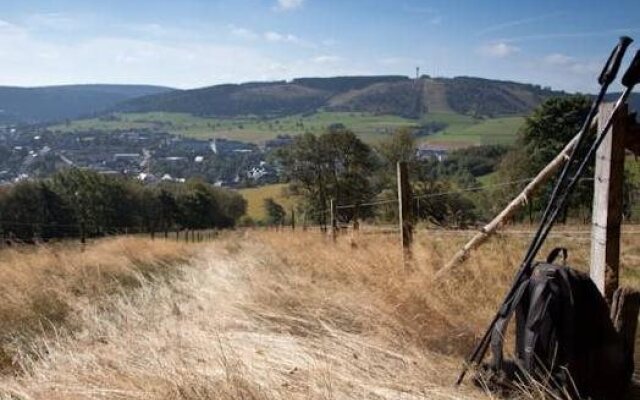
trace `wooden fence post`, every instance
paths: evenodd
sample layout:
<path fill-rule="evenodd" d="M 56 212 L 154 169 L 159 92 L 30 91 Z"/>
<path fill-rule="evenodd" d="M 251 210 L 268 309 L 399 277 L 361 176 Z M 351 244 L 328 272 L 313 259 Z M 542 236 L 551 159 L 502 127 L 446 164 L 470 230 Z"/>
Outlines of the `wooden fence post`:
<path fill-rule="evenodd" d="M 606 136 L 596 154 L 593 209 L 592 213 L 591 252 L 590 276 L 609 304 L 612 303 L 613 295 L 618 287 L 619 280 L 620 240 L 623 205 L 623 184 L 625 149 L 625 134 L 628 117 L 626 105 L 616 114 L 611 130 L 606 132 Z M 601 104 L 598 115 L 598 131 L 603 128 L 613 108 L 613 103 Z"/>
<path fill-rule="evenodd" d="M 83 244 L 83 246 L 86 242 L 86 234 L 84 221 L 82 221 L 80 225 L 81 237 L 81 244 Z"/>
<path fill-rule="evenodd" d="M 337 237 L 337 232 L 338 228 L 337 224 L 336 205 L 334 199 L 332 199 L 334 198 L 330 199 L 330 212 L 331 230 L 331 234 L 333 241 L 336 241 Z"/>
<path fill-rule="evenodd" d="M 292 231 L 295 231 L 295 211 L 293 207 L 291 209 L 291 227 Z"/>
<path fill-rule="evenodd" d="M 413 239 L 413 226 L 411 212 L 411 189 L 408 177 L 408 167 L 406 162 L 398 162 L 397 167 L 398 202 L 398 207 L 399 225 L 401 233 L 401 241 L 403 249 L 404 264 L 406 269 L 410 268 L 409 263 L 412 257 L 411 247 Z"/>
<path fill-rule="evenodd" d="M 355 232 L 359 231 L 360 224 L 359 219 L 359 214 L 360 214 L 359 210 L 359 206 L 360 205 L 356 204 L 354 209 L 353 222 L 353 231 Z"/>
<path fill-rule="evenodd" d="M 615 329 L 621 335 L 627 357 L 632 361 L 635 353 L 635 346 L 636 332 L 638 320 L 638 316 L 640 309 L 640 292 L 631 289 L 622 287 L 615 291 L 613 296 L 610 315 Z"/>

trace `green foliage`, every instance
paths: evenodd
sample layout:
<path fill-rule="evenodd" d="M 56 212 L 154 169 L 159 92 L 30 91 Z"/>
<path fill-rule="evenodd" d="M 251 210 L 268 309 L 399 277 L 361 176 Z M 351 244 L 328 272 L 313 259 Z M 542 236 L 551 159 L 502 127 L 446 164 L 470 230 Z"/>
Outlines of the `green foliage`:
<path fill-rule="evenodd" d="M 444 161 L 437 163 L 440 174 L 451 176 L 458 174 L 468 174 L 474 177 L 480 177 L 494 172 L 498 167 L 501 160 L 509 150 L 508 147 L 500 145 L 489 145 L 485 146 L 479 146 L 460 149 L 451 151 Z"/>
<path fill-rule="evenodd" d="M 0 193 L 0 228 L 6 236 L 26 240 L 76 236 L 83 233 L 88 236 L 98 236 L 128 231 L 165 232 L 171 229 L 231 228 L 246 210 L 246 202 L 239 194 L 196 181 L 191 181 L 184 184 L 164 184 L 148 187 L 134 181 L 100 174 L 87 170 L 69 169 L 56 174 L 47 180 L 22 182 Z"/>
<path fill-rule="evenodd" d="M 383 158 L 386 168 L 390 169 L 394 169 L 396 164 L 401 161 L 412 162 L 416 160 L 416 145 L 413 133 L 408 129 L 399 129 L 390 137 L 377 145 L 376 149 L 381 157 Z"/>
<path fill-rule="evenodd" d="M 479 116 L 486 116 L 490 117 L 513 114 L 525 114 L 545 99 L 558 94 L 548 89 L 543 89 L 538 86 L 470 77 L 457 77 L 447 81 L 447 99 L 450 107 L 458 113 Z"/>
<path fill-rule="evenodd" d="M 326 224 L 326 211 L 332 198 L 338 204 L 361 204 L 373 199 L 374 191 L 369 178 L 374 170 L 375 164 L 372 150 L 353 133 L 342 126 L 338 125 L 318 136 L 309 133 L 297 137 L 292 145 L 277 152 L 276 157 L 283 169 L 283 175 L 295 185 L 306 201 L 308 219 Z M 340 210 L 340 218 L 347 221 L 354 217 L 354 209 Z"/>
<path fill-rule="evenodd" d="M 281 225 L 285 222 L 286 212 L 282 206 L 273 200 L 273 198 L 268 198 L 264 200 L 264 204 L 265 212 L 267 216 L 266 223 L 270 225 Z"/>
<path fill-rule="evenodd" d="M 499 170 L 498 181 L 510 181 L 526 179 L 534 176 L 553 159 L 580 129 L 588 112 L 591 101 L 588 97 L 576 95 L 549 99 L 536 109 L 532 115 L 528 117 L 520 133 L 517 145 L 505 157 Z M 583 181 L 577 185 L 567 209 L 587 209 L 591 207 L 592 199 L 592 181 Z M 554 182 L 549 182 L 531 206 L 532 211 L 538 212 L 544 207 L 551 191 Z M 494 195 L 497 200 L 496 204 L 504 204 L 512 194 L 499 190 Z M 593 169 L 591 168 L 585 172 L 585 177 L 593 176 Z"/>

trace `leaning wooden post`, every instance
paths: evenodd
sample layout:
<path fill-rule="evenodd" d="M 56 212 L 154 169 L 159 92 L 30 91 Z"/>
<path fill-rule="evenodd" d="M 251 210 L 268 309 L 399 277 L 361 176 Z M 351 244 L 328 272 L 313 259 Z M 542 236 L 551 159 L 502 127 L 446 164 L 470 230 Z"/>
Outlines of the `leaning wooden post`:
<path fill-rule="evenodd" d="M 405 268 L 409 268 L 409 262 L 412 257 L 411 247 L 413 239 L 413 226 L 411 212 L 411 190 L 408 175 L 408 168 L 406 162 L 397 162 L 398 204 L 399 225 L 401 233 L 401 241 L 403 249 L 403 253 Z"/>
<path fill-rule="evenodd" d="M 611 130 L 606 132 L 606 136 L 596 154 L 591 237 L 591 255 L 590 276 L 609 304 L 612 303 L 613 295 L 619 284 L 620 244 L 621 227 L 623 206 L 623 186 L 625 147 L 625 134 L 628 118 L 626 105 L 614 116 L 614 121 Z M 605 126 L 608 117 L 614 109 L 614 104 L 609 103 L 601 105 L 598 116 L 598 123 L 599 131 Z"/>
<path fill-rule="evenodd" d="M 519 195 L 514 198 L 495 218 L 486 225 L 480 229 L 478 233 L 457 252 L 447 264 L 436 273 L 435 278 L 439 279 L 444 276 L 467 259 L 471 251 L 475 250 L 488 240 L 500 227 L 524 205 L 528 203 L 536 190 L 549 180 L 566 161 L 571 156 L 579 135 L 575 135 L 572 139 L 554 159 L 538 173 L 534 179 L 529 182 Z M 593 124 L 590 128 L 594 128 Z"/>

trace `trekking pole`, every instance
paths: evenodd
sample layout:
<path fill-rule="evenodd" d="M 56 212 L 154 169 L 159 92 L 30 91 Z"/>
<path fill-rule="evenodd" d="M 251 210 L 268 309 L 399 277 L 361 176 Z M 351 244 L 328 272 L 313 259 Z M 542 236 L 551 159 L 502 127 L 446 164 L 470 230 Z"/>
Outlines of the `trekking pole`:
<path fill-rule="evenodd" d="M 593 142 L 585 155 L 582 159 L 574 175 L 569 181 L 567 188 L 560 198 L 557 206 L 554 210 L 541 235 L 534 249 L 534 256 L 543 244 L 556 219 L 559 212 L 565 206 L 574 186 L 579 180 L 583 172 L 605 138 L 613 123 L 620 108 L 625 104 L 634 88 L 640 81 L 640 50 L 638 50 L 622 79 L 622 83 L 625 88 L 623 92 L 615 104 L 613 109 L 609 115 L 604 127 Z"/>
<path fill-rule="evenodd" d="M 566 182 L 569 170 L 578 153 L 580 147 L 604 97 L 609 86 L 616 77 L 624 54 L 633 40 L 625 36 L 620 38 L 618 45 L 612 51 L 598 79 L 601 89 L 593 103 L 582 127 L 578 134 L 578 138 L 575 147 L 568 160 L 563 167 L 543 215 L 542 221 L 526 254 L 523 262 L 515 278 L 514 283 L 507 294 L 497 314 L 495 315 L 480 341 L 476 346 L 465 364 L 456 382 L 456 386 L 462 382 L 471 364 L 478 364 L 484 357 L 488 347 L 491 334 L 499 318 L 508 311 L 520 281 L 529 274 L 532 261 L 535 257 L 542 243 L 541 238 L 546 236 L 551 225 L 547 223 L 556 218 L 557 212 L 553 211 L 561 188 Z M 617 104 L 628 96 L 626 89 Z M 627 71 L 625 78 L 629 72 Z"/>
<path fill-rule="evenodd" d="M 539 241 L 544 227 L 548 222 L 552 213 L 561 189 L 565 184 L 569 175 L 569 171 L 578 155 L 579 151 L 591 125 L 596 115 L 610 84 L 614 81 L 618 73 L 622 60 L 627 49 L 633 40 L 625 35 L 619 39 L 619 43 L 612 51 L 598 79 L 601 88 L 597 98 L 593 101 L 588 114 L 579 132 L 576 144 L 561 172 L 555 185 L 544 212 L 538 229 L 527 252 L 523 261 L 523 265 L 530 264 L 537 254 L 536 245 Z"/>
<path fill-rule="evenodd" d="M 533 248 L 532 260 L 535 256 L 544 242 L 556 219 L 558 214 L 566 204 L 568 198 L 587 165 L 599 147 L 606 136 L 607 132 L 611 129 L 617 113 L 621 107 L 625 104 L 634 88 L 638 83 L 640 79 L 640 49 L 636 53 L 622 79 L 622 83 L 625 88 L 623 92 L 614 105 L 613 109 L 610 113 L 603 129 L 598 134 L 579 164 L 578 168 L 569 182 L 565 191 L 559 199 L 557 206 L 543 228 L 541 234 Z"/>

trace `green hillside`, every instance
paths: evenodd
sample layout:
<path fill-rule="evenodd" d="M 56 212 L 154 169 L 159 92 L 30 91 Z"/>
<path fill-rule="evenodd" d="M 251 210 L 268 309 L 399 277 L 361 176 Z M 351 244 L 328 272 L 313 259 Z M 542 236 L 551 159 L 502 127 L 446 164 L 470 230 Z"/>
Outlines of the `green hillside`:
<path fill-rule="evenodd" d="M 524 122 L 524 117 L 500 117 L 502 118 L 485 119 L 475 123 L 467 124 L 453 125 L 442 132 L 429 137 L 427 141 L 431 143 L 443 145 L 450 147 L 461 147 L 469 145 L 509 144 L 513 143 L 516 137 L 517 132 Z"/>
<path fill-rule="evenodd" d="M 450 112 L 477 117 L 492 117 L 521 115 L 529 112 L 544 99 L 565 94 L 535 85 L 468 77 L 411 79 L 400 76 L 305 78 L 288 81 L 220 85 L 190 90 L 176 91 L 134 99 L 120 104 L 112 109 L 117 112 L 135 113 L 156 111 L 186 113 L 195 115 L 222 118 L 232 118 L 249 115 L 270 118 L 314 113 L 319 111 L 362 112 L 383 115 L 393 115 L 417 120 L 431 113 Z"/>
<path fill-rule="evenodd" d="M 97 118 L 78 120 L 52 126 L 50 130 L 64 132 L 93 131 L 111 132 L 136 129 L 147 129 L 177 134 L 197 138 L 225 138 L 256 143 L 260 143 L 284 134 L 295 135 L 305 132 L 320 133 L 332 124 L 340 123 L 352 130 L 367 142 L 372 143 L 383 139 L 399 128 L 416 128 L 423 124 L 438 122 L 448 125 L 443 132 L 418 138 L 420 142 L 436 143 L 456 147 L 467 145 L 501 143 L 511 143 L 523 118 L 519 117 L 510 117 L 490 119 L 478 119 L 468 116 L 452 113 L 435 113 L 416 120 L 390 115 L 375 115 L 370 113 L 352 112 L 328 112 L 322 111 L 309 115 L 297 115 L 280 118 L 265 119 L 253 117 L 235 118 L 205 118 L 183 113 L 119 113 Z"/>
<path fill-rule="evenodd" d="M 0 87 L 0 124 L 9 123 L 38 123 L 76 118 L 103 112 L 119 103 L 130 99 L 169 92 L 173 90 L 165 87 L 142 85 L 98 85 L 72 85 L 29 88 L 17 87 Z"/>
<path fill-rule="evenodd" d="M 112 111 L 95 118 L 72 121 L 50 127 L 61 132 L 96 130 L 109 132 L 134 129 L 146 129 L 200 138 L 224 138 L 259 143 L 283 135 L 296 135 L 306 132 L 319 133 L 332 124 L 343 124 L 369 143 L 383 139 L 399 128 L 410 128 L 415 131 L 419 141 L 452 147 L 460 147 L 482 144 L 507 144 L 512 142 L 524 116 L 548 97 L 565 95 L 536 85 L 468 77 L 411 79 L 401 76 L 303 78 L 289 81 L 220 85 L 191 90 L 179 90 L 131 99 L 113 107 Z"/>

